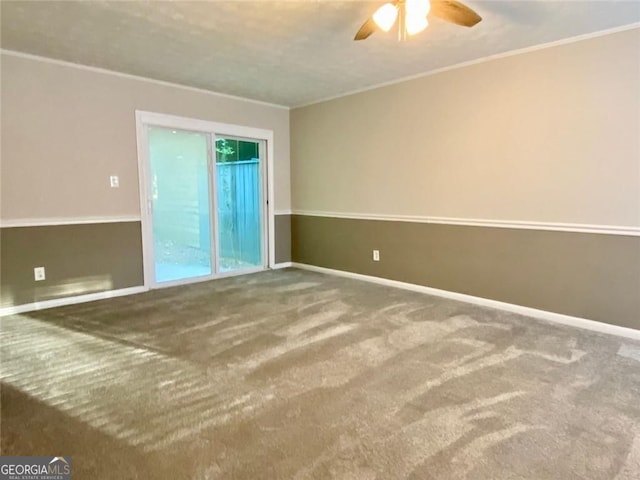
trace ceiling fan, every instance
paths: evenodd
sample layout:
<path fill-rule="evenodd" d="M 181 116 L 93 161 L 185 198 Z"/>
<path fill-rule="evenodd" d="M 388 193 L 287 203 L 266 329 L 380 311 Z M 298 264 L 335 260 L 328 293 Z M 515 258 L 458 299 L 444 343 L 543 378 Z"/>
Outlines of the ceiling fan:
<path fill-rule="evenodd" d="M 356 41 L 366 39 L 378 29 L 389 31 L 398 19 L 398 40 L 405 40 L 407 35 L 413 35 L 422 31 L 428 26 L 427 15 L 434 15 L 446 21 L 462 26 L 471 27 L 480 22 L 482 18 L 473 10 L 456 0 L 396 0 L 380 6 L 370 18 L 366 20 L 354 37 Z"/>

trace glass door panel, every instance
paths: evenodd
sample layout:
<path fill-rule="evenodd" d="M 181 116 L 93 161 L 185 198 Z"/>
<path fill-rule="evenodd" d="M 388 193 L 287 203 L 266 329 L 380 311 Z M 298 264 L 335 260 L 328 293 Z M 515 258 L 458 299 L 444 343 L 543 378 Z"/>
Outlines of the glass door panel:
<path fill-rule="evenodd" d="M 214 270 L 212 263 L 209 167 L 209 134 L 149 126 L 148 133 L 150 167 L 155 283 L 172 282 L 212 275 Z"/>
<path fill-rule="evenodd" d="M 263 266 L 262 182 L 260 154 L 261 142 L 257 141 L 218 136 L 215 141 L 216 149 L 216 169 L 217 217 L 218 267 L 220 273 Z"/>

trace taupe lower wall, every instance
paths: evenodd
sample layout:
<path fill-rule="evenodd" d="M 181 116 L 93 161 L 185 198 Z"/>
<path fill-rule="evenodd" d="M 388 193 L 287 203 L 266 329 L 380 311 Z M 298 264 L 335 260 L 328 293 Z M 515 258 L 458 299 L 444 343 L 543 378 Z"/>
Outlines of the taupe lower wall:
<path fill-rule="evenodd" d="M 6 307 L 65 297 L 143 285 L 143 274 L 141 232 L 140 221 L 111 223 L 4 228 L 0 229 L 0 251 L 1 273 L 0 280 L 1 306 Z M 47 278 L 43 281 L 35 282 L 33 269 L 40 266 L 45 267 Z"/>
<path fill-rule="evenodd" d="M 391 279 L 594 320 L 640 330 L 640 237 L 566 232 L 352 219 L 294 215 L 291 222 L 292 240 L 292 261 Z M 372 262 L 372 249 L 380 250 L 380 262 Z"/>
<path fill-rule="evenodd" d="M 287 215 L 275 215 L 275 262 L 278 263 L 291 262 L 291 215 L 285 214 Z"/>
<path fill-rule="evenodd" d="M 0 308 L 66 297 L 144 285 L 141 228 L 140 222 L 112 222 L 108 223 L 0 228 Z M 276 263 L 291 262 L 291 215 L 276 215 L 275 220 Z M 45 266 L 46 280 L 35 283 L 33 268 Z"/>

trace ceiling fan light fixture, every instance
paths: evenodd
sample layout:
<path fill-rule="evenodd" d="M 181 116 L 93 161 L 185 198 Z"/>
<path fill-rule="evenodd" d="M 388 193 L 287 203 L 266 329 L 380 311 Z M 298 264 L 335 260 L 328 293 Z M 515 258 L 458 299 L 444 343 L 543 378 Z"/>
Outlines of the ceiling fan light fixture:
<path fill-rule="evenodd" d="M 398 10 L 396 6 L 390 3 L 384 3 L 373 15 L 373 19 L 377 26 L 384 31 L 387 32 L 391 29 L 395 22 L 397 18 L 398 14 Z"/>
<path fill-rule="evenodd" d="M 405 6 L 407 17 L 413 17 L 411 16 L 420 17 L 426 17 L 430 10 L 431 5 L 429 0 L 405 0 Z"/>
<path fill-rule="evenodd" d="M 427 21 L 426 17 L 420 16 L 407 16 L 405 24 L 406 31 L 408 35 L 414 35 L 426 29 L 428 25 L 428 21 Z"/>

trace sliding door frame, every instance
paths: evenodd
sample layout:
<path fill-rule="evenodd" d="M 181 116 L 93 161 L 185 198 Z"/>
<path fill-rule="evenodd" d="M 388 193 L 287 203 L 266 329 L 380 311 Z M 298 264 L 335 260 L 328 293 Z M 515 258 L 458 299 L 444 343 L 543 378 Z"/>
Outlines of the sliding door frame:
<path fill-rule="evenodd" d="M 250 273 L 268 268 L 273 268 L 275 263 L 275 221 L 273 183 L 274 174 L 273 169 L 274 148 L 273 143 L 273 131 L 269 130 L 151 112 L 135 110 L 140 204 L 144 273 L 144 288 L 159 288 L 202 281 L 213 278 Z M 212 251 L 212 275 L 173 282 L 156 283 L 154 275 L 154 243 L 152 227 L 150 180 L 150 163 L 147 126 L 170 128 L 205 133 L 209 135 L 209 170 L 211 216 L 212 241 L 216 244 Z M 262 209 L 266 232 L 263 236 L 263 263 L 264 267 L 259 267 L 229 272 L 217 273 L 218 258 L 214 252 L 218 249 L 217 231 L 213 232 L 218 213 L 215 207 L 217 203 L 216 191 L 212 189 L 215 176 L 216 161 L 215 152 L 215 138 L 222 136 L 245 138 L 259 141 L 266 146 L 265 151 L 261 153 L 261 164 L 264 159 L 262 184 L 266 192 L 262 196 Z M 265 252 L 268 258 L 264 258 Z"/>

